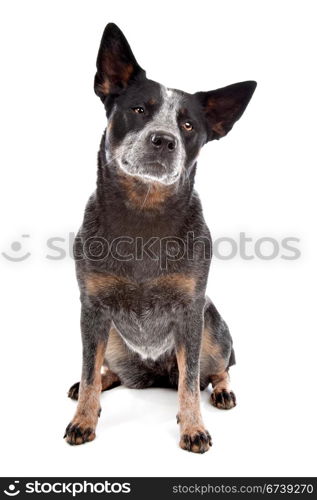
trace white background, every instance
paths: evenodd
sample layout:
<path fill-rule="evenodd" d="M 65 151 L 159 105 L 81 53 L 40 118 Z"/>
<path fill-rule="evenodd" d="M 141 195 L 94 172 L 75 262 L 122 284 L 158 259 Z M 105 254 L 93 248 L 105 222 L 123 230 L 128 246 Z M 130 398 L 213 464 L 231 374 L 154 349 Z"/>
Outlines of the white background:
<path fill-rule="evenodd" d="M 1 475 L 65 476 L 182 475 L 198 476 L 317 475 L 314 462 L 316 446 L 316 400 L 315 377 L 316 351 L 316 207 L 315 200 L 316 140 L 316 28 L 313 1 L 159 1 L 30 1 L 1 2 L 0 22 L 1 72 L 0 112 L 1 122 L 1 251 L 15 257 L 30 250 L 31 256 L 23 262 L 11 262 L 1 255 Z M 102 412 L 95 442 L 79 447 L 69 447 L 61 437 L 75 410 L 75 403 L 66 398 L 67 387 L 79 379 L 81 366 L 78 291 L 72 259 L 47 260 L 46 238 L 75 232 L 81 223 L 85 203 L 95 186 L 97 149 L 106 121 L 102 106 L 92 89 L 95 61 L 102 31 L 109 20 L 117 23 L 126 35 L 140 64 L 147 70 L 148 76 L 167 85 L 191 92 L 210 89 L 248 79 L 258 80 L 258 87 L 246 113 L 227 138 L 207 145 L 200 157 L 196 186 L 202 198 L 205 216 L 214 237 L 228 236 L 236 239 L 242 230 L 255 240 L 266 235 L 279 240 L 290 235 L 300 238 L 301 259 L 293 261 L 277 258 L 273 260 L 214 260 L 207 290 L 232 329 L 238 364 L 230 372 L 239 405 L 227 413 L 209 406 L 210 389 L 202 394 L 202 409 L 205 422 L 213 437 L 214 447 L 204 455 L 189 454 L 178 448 L 177 395 L 174 391 L 155 389 L 141 391 L 118 388 L 102 395 Z M 20 253 L 9 248 L 13 241 L 24 243 Z"/>

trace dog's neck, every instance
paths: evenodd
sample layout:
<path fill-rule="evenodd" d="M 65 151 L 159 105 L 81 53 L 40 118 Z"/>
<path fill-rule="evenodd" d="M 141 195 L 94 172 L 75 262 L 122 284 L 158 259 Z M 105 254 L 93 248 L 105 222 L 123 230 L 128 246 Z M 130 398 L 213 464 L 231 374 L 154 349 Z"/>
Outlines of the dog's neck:
<path fill-rule="evenodd" d="M 98 155 L 98 164 L 97 197 L 99 205 L 106 210 L 111 208 L 117 214 L 132 221 L 135 219 L 139 223 L 150 218 L 153 224 L 167 223 L 171 226 L 180 225 L 187 215 L 188 209 L 193 192 L 194 179 L 196 167 L 195 165 L 190 174 L 180 178 L 179 182 L 171 185 L 165 185 L 158 182 L 152 183 L 144 182 L 143 180 L 125 173 L 116 165 L 110 162 L 107 162 L 105 144 L 105 133 L 102 138 Z"/>

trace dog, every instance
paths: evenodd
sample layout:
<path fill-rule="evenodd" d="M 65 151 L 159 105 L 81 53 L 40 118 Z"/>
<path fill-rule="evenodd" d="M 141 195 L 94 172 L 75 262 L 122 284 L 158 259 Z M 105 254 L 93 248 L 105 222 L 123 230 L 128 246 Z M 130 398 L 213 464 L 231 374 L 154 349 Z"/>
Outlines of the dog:
<path fill-rule="evenodd" d="M 180 448 L 203 454 L 213 444 L 203 422 L 200 409 L 200 391 L 212 384 L 211 404 L 220 409 L 230 409 L 236 405 L 236 398 L 229 385 L 229 367 L 236 363 L 232 339 L 226 324 L 205 292 L 212 252 L 210 234 L 203 217 L 201 203 L 193 187 L 198 155 L 203 145 L 226 135 L 244 112 L 256 87 L 256 81 L 246 81 L 211 91 L 192 94 L 169 88 L 147 78 L 145 72 L 137 62 L 125 37 L 118 27 L 111 23 L 104 30 L 98 54 L 94 89 L 105 107 L 108 124 L 101 141 L 98 157 L 97 187 L 87 204 L 82 225 L 75 239 L 74 252 L 81 302 L 81 329 L 83 348 L 82 380 L 69 389 L 69 397 L 78 401 L 76 412 L 63 437 L 69 444 L 78 445 L 93 440 L 100 411 L 100 393 L 122 384 L 128 388 L 170 387 L 178 389 L 179 403 L 177 421 L 180 425 Z"/>

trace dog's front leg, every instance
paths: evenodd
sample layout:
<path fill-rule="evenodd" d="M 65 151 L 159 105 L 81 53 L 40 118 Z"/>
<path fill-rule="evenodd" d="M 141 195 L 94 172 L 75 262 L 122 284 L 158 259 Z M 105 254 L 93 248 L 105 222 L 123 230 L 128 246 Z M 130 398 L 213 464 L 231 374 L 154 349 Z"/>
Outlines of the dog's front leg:
<path fill-rule="evenodd" d="M 177 420 L 180 425 L 180 441 L 179 445 L 183 449 L 197 453 L 204 453 L 211 447 L 211 438 L 203 423 L 200 408 L 200 385 L 199 381 L 200 361 L 200 351 L 203 323 L 203 314 L 199 306 L 194 310 L 188 309 L 184 315 L 184 322 L 183 327 L 176 337 L 176 352 L 179 375 L 178 387 L 179 405 L 179 412 L 177 416 Z"/>
<path fill-rule="evenodd" d="M 82 376 L 80 385 L 77 409 L 73 419 L 66 429 L 64 437 L 69 444 L 76 445 L 91 441 L 95 438 L 95 431 L 99 415 L 101 410 L 100 405 L 101 381 L 101 369 L 105 355 L 105 351 L 109 333 L 111 322 L 109 315 L 102 309 L 97 306 L 87 305 L 83 304 L 81 312 L 81 326 L 83 349 L 83 353 Z"/>

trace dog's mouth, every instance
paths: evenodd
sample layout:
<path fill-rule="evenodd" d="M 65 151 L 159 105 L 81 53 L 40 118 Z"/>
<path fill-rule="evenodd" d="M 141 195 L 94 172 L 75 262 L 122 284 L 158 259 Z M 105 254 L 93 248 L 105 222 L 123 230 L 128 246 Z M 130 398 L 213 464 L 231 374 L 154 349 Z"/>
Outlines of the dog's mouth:
<path fill-rule="evenodd" d="M 168 168 L 166 164 L 164 162 L 156 160 L 146 160 L 142 161 L 141 166 L 142 164 L 141 168 L 139 167 L 134 166 L 131 162 L 124 158 L 122 160 L 122 164 L 127 168 L 132 169 L 130 170 L 136 171 L 149 168 L 150 169 L 152 169 L 158 173 L 166 173 L 168 172 Z"/>
<path fill-rule="evenodd" d="M 159 182 L 163 184 L 171 184 L 177 181 L 179 177 L 179 173 L 176 172 L 174 168 L 165 164 L 164 162 L 156 160 L 147 160 L 142 162 L 141 165 L 136 166 L 132 164 L 126 159 L 123 158 L 119 165 L 128 175 L 135 176 L 147 182 Z"/>
<path fill-rule="evenodd" d="M 165 164 L 165 163 L 158 161 L 154 160 L 156 161 L 150 161 L 145 163 L 144 166 L 146 168 L 152 169 L 160 175 L 160 174 L 164 174 L 168 173 L 168 168 Z"/>

